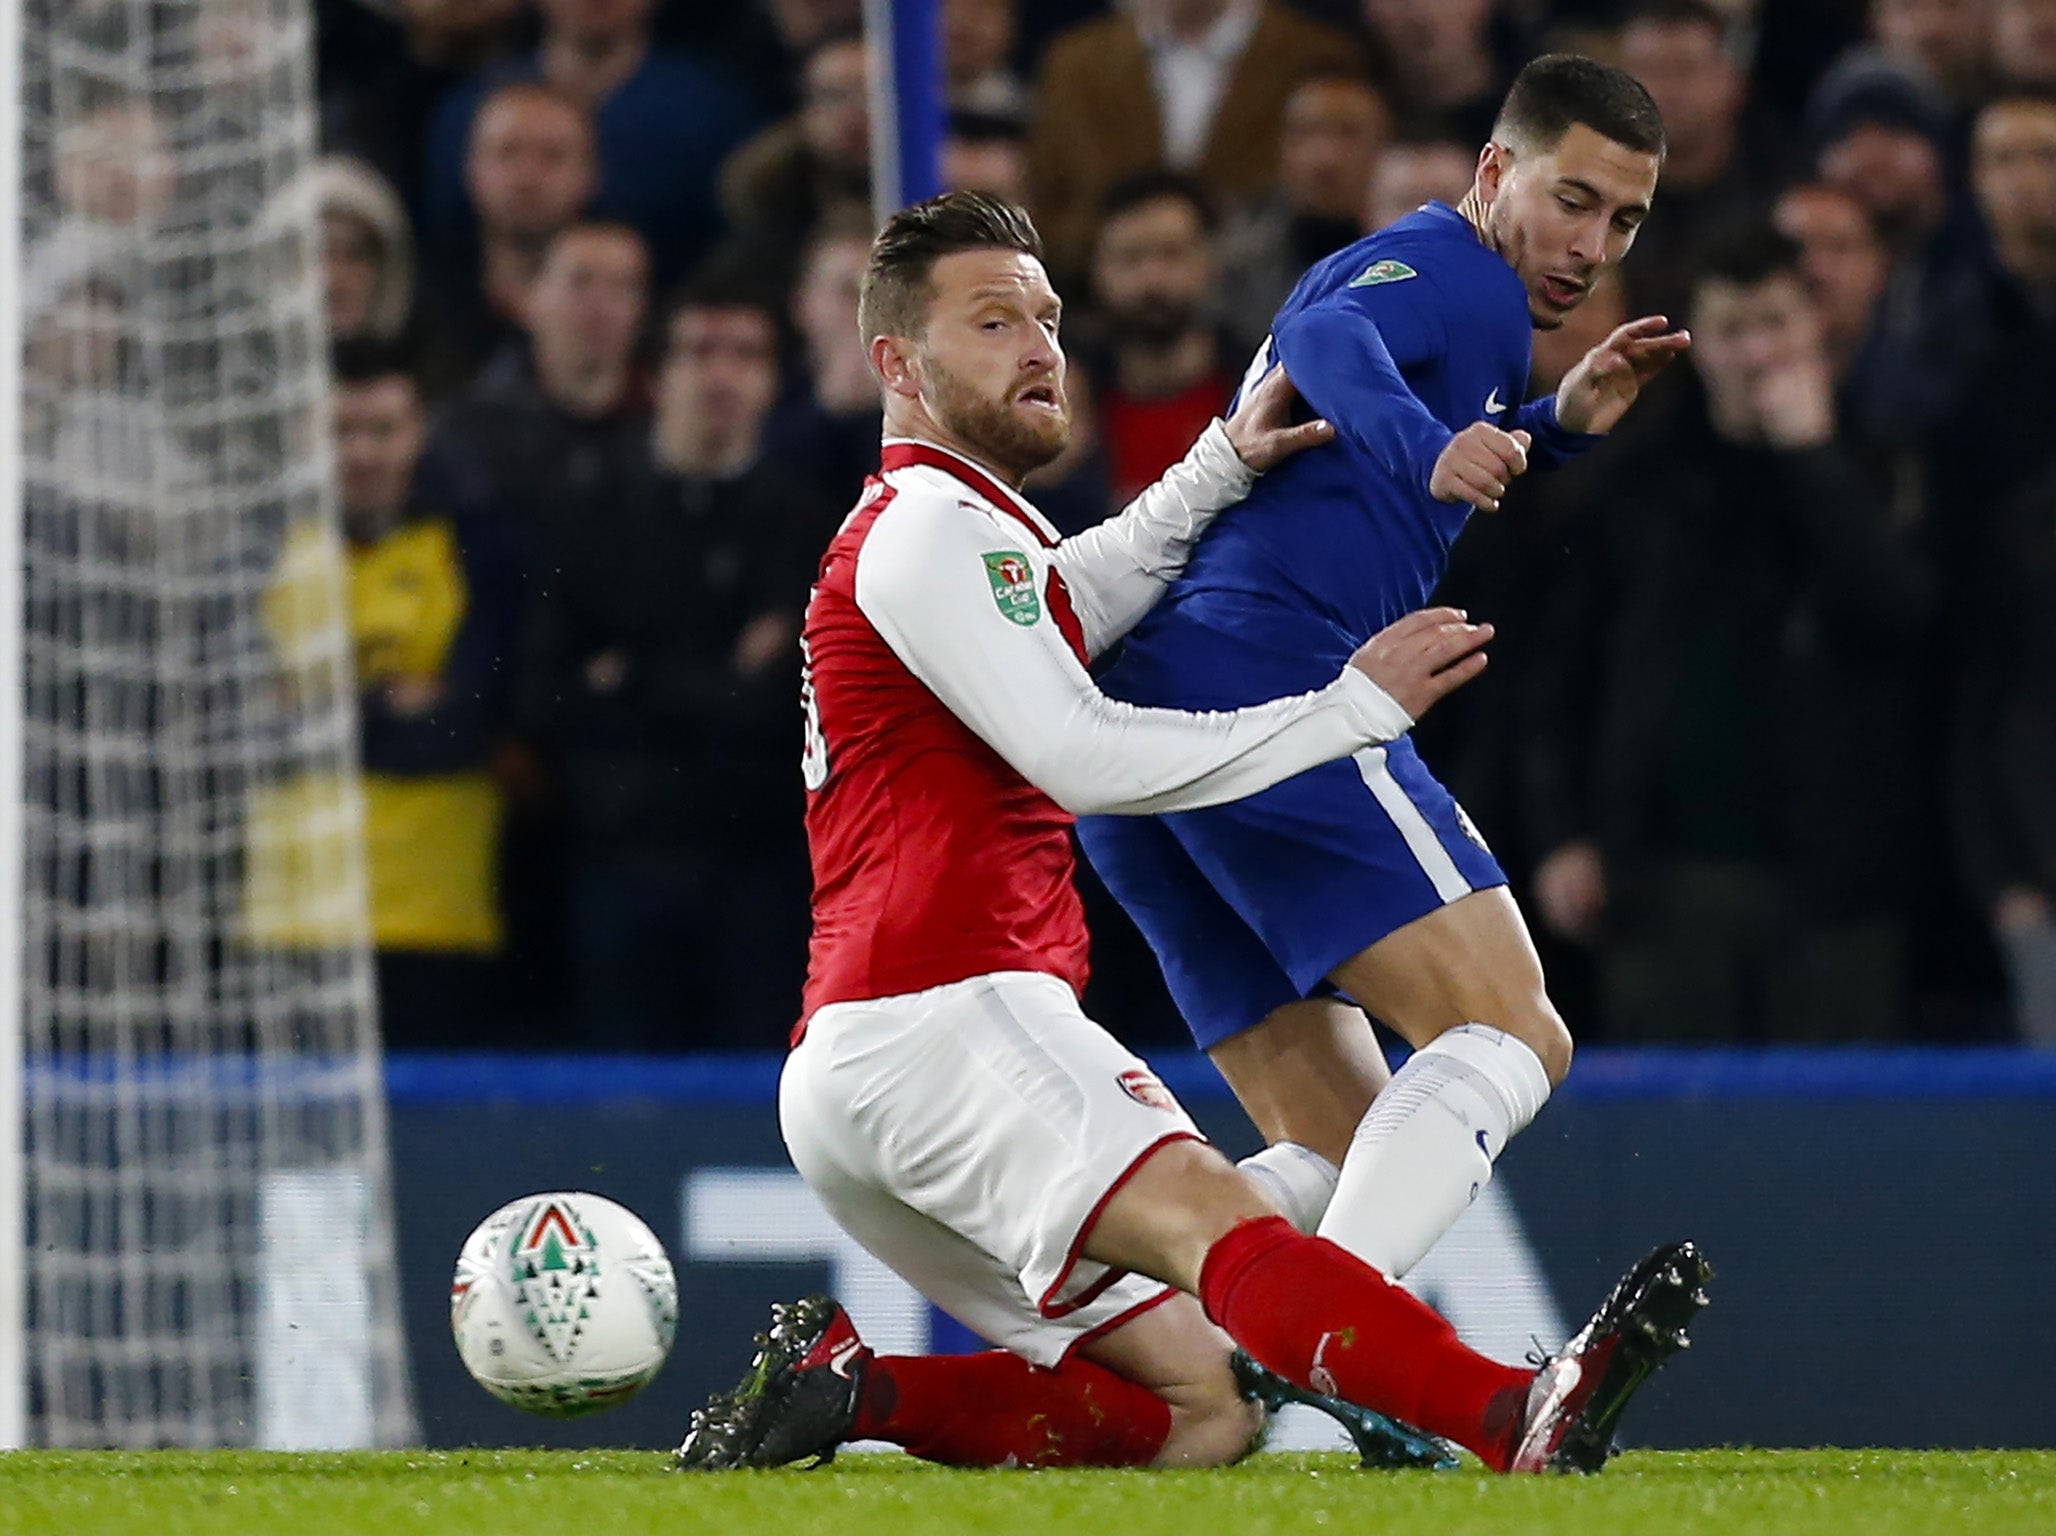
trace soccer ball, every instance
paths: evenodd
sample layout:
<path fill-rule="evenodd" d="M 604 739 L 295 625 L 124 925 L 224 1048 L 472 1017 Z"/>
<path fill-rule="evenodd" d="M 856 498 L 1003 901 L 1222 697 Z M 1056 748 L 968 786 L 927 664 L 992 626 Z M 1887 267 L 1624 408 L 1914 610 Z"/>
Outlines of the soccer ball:
<path fill-rule="evenodd" d="M 559 1192 L 528 1196 L 499 1208 L 473 1231 L 460 1252 L 452 1285 L 451 1320 L 458 1352 L 470 1374 L 491 1394 L 522 1410 L 563 1419 L 588 1414 L 627 1400 L 650 1381 L 664 1363 L 676 1332 L 677 1292 L 673 1269 L 658 1239 L 636 1215 L 611 1200 L 587 1193 Z"/>

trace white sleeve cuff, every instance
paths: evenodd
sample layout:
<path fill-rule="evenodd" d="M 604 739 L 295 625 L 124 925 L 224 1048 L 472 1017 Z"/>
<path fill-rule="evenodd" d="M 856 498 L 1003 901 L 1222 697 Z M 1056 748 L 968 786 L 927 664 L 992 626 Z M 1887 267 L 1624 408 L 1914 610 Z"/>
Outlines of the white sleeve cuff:
<path fill-rule="evenodd" d="M 1200 472 L 1209 488 L 1219 487 L 1218 505 L 1227 506 L 1245 498 L 1260 476 L 1240 458 L 1226 432 L 1224 420 L 1216 416 L 1196 440 L 1186 457 L 1187 463 Z"/>
<path fill-rule="evenodd" d="M 1368 742 L 1376 743 L 1391 742 L 1411 730 L 1416 722 L 1396 700 L 1371 678 L 1353 665 L 1347 665 L 1332 687 L 1349 710 L 1351 718 L 1363 731 Z"/>

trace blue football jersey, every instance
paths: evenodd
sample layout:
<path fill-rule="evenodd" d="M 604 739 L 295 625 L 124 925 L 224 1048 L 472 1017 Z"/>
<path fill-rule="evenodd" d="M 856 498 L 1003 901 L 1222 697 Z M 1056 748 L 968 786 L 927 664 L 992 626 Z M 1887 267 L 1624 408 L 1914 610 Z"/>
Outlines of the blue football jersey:
<path fill-rule="evenodd" d="M 1534 434 L 1533 465 L 1577 451 L 1588 441 L 1557 426 L 1553 398 L 1522 405 L 1531 362 L 1532 327 L 1523 283 L 1454 208 L 1434 202 L 1313 266 L 1279 310 L 1244 386 L 1281 361 L 1309 408 L 1335 425 L 1336 442 L 1297 455 L 1261 478 L 1247 501 L 1220 517 L 1206 533 L 1184 573 L 1128 640 L 1102 682 L 1108 694 L 1134 702 L 1180 708 L 1230 708 L 1327 685 L 1364 639 L 1426 601 L 1472 508 L 1435 501 L 1427 490 L 1434 462 L 1455 432 L 1481 419 Z"/>

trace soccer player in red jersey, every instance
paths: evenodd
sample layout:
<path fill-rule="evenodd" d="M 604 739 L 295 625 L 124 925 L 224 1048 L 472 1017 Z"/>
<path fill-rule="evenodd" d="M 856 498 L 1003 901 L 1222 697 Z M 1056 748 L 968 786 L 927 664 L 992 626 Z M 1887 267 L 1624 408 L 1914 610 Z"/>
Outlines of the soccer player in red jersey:
<path fill-rule="evenodd" d="M 1274 375 L 1117 519 L 1062 541 L 1018 490 L 1069 438 L 1059 309 L 1025 213 L 980 193 L 951 193 L 896 214 L 874 243 L 858 319 L 887 400 L 881 469 L 827 550 L 805 623 L 807 823 L 814 869 L 814 937 L 803 1017 L 780 1086 L 780 1120 L 795 1166 L 846 1231 L 999 1350 L 961 1357 L 877 1357 L 826 1298 L 780 1309 L 742 1386 L 698 1412 L 678 1456 L 685 1468 L 764 1466 L 827 1455 L 847 1439 L 878 1438 L 953 1465 L 1202 1465 L 1232 1462 L 1251 1446 L 1262 1417 L 1231 1366 L 1236 1348 L 1295 1388 L 1342 1398 L 1466 1447 L 1500 1471 L 1596 1468 L 1631 1391 L 1682 1339 L 1704 1273 L 1689 1244 L 1660 1250 L 1623 1281 L 1585 1330 L 1539 1370 L 1502 1366 L 1467 1349 L 1439 1315 L 1330 1242 L 1301 1234 L 1200 1132 L 1153 1073 L 1080 1010 L 1087 942 L 1067 831 L 1075 813 L 1145 813 L 1215 804 L 1394 736 L 1482 667 L 1489 630 L 1448 609 L 1411 614 L 1371 639 L 1326 688 L 1235 712 L 1200 714 L 1129 707 L 1101 695 L 1086 668 L 1156 602 L 1208 522 L 1281 458 L 1326 440 L 1326 424 L 1289 425 L 1290 384 Z"/>

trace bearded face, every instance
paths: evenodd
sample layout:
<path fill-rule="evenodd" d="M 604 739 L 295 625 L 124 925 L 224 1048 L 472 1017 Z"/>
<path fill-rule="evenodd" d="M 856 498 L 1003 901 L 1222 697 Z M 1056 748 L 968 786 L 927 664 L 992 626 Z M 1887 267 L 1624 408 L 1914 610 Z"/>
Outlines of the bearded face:
<path fill-rule="evenodd" d="M 1112 216 L 1101 231 L 1094 258 L 1094 285 L 1115 341 L 1150 348 L 1170 347 L 1199 325 L 1215 273 L 1211 241 L 1202 210 L 1181 195 L 1166 194 Z"/>
<path fill-rule="evenodd" d="M 925 317 L 919 326 L 881 334 L 871 343 L 873 364 L 887 389 L 886 430 L 933 438 L 974 457 L 1013 483 L 1054 460 L 1070 442 L 1071 411 L 1066 389 L 1066 359 L 1059 335 L 1063 308 L 1038 257 L 1010 247 L 977 247 L 940 256 L 930 271 Z"/>
<path fill-rule="evenodd" d="M 929 407 L 938 424 L 973 450 L 978 458 L 1017 479 L 1051 462 L 1069 445 L 1072 416 L 1060 368 L 1041 370 L 998 386 L 983 387 L 954 372 L 931 353 L 923 361 L 929 388 Z"/>

